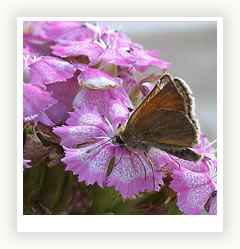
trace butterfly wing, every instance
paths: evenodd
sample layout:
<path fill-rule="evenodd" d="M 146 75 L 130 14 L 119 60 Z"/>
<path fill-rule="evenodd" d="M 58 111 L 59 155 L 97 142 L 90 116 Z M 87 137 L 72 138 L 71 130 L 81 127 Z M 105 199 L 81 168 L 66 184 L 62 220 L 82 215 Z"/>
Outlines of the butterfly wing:
<path fill-rule="evenodd" d="M 171 79 L 170 75 L 164 74 L 156 84 L 154 88 L 141 104 L 138 107 L 131 116 L 128 121 L 128 125 L 134 125 L 136 124 L 138 119 L 139 119 L 148 113 L 152 113 L 160 108 L 166 109 L 186 111 L 185 109 L 184 101 L 182 96 L 177 89 L 177 87 L 173 80 Z"/>
<path fill-rule="evenodd" d="M 138 108 L 134 112 L 129 119 L 126 125 L 123 135 L 123 139 L 128 142 L 128 141 L 133 142 L 132 147 L 136 143 L 149 143 L 155 147 L 166 146 L 170 146 L 180 148 L 195 147 L 199 142 L 199 127 L 197 122 L 194 118 L 193 107 L 193 99 L 191 95 L 191 92 L 185 83 L 179 79 L 173 79 L 168 74 L 164 74 L 160 79 L 152 91 Z"/>

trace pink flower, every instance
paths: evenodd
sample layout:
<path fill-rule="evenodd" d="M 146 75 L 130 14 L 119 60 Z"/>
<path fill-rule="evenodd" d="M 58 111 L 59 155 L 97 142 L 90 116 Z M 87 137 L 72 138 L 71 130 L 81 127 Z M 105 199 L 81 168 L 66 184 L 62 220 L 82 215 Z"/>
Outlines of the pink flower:
<path fill-rule="evenodd" d="M 27 84 L 23 83 L 23 105 L 24 109 L 23 112 L 23 116 L 24 122 L 31 121 L 37 122 L 37 118 L 49 108 L 57 103 L 57 101 L 53 98 L 52 97 L 50 93 L 45 90 L 44 86 L 37 85 L 31 84 Z M 49 125 L 48 121 L 44 122 L 47 125 Z"/>
<path fill-rule="evenodd" d="M 92 109 L 97 106 L 100 114 L 108 117 L 110 121 L 113 121 L 112 115 L 119 115 L 121 116 L 124 112 L 124 120 L 128 112 L 127 107 L 133 108 L 132 104 L 126 92 L 123 87 L 113 88 L 121 83 L 121 82 L 118 78 L 114 78 L 99 70 L 95 72 L 94 69 L 88 70 L 82 72 L 82 77 L 80 73 L 79 79 L 82 86 L 83 85 L 88 86 L 89 89 L 93 84 L 95 89 L 99 89 L 100 90 L 85 89 L 81 89 L 76 96 L 73 101 L 73 106 L 80 107 L 85 103 L 88 107 L 88 108 Z M 103 90 L 105 88 L 111 88 L 111 85 L 113 89 Z M 81 83 L 82 80 L 85 83 Z"/>
<path fill-rule="evenodd" d="M 59 81 L 64 81 L 68 79 L 73 77 L 73 75 L 75 72 L 75 67 L 68 62 L 64 60 L 55 57 L 47 56 L 47 57 L 40 59 L 39 59 L 34 62 L 30 63 L 29 68 L 30 66 L 30 82 L 33 83 L 49 84 L 52 83 Z"/>
<path fill-rule="evenodd" d="M 149 155 L 154 165 L 154 176 L 153 176 L 151 167 L 147 159 L 141 152 L 124 147 L 116 141 L 117 128 L 120 126 L 116 121 L 121 116 L 125 116 L 125 111 L 120 115 L 120 107 L 118 110 L 118 116 L 112 117 L 112 125 L 106 117 L 105 119 L 100 115 L 96 107 L 90 111 L 84 104 L 81 109 L 75 108 L 74 112 L 70 113 L 70 117 L 66 122 L 68 126 L 54 128 L 54 133 L 58 135 L 61 139 L 61 145 L 63 145 L 66 155 L 62 161 L 67 165 L 66 169 L 71 171 L 78 176 L 78 181 L 85 181 L 87 185 L 97 182 L 99 186 L 115 186 L 115 189 L 119 191 L 124 198 L 128 198 L 135 194 L 148 190 L 153 190 L 153 179 L 155 179 L 154 188 L 156 192 L 160 189 L 159 184 L 163 184 L 162 179 L 162 175 L 159 171 L 158 159 L 155 153 Z M 108 169 L 110 162 L 115 157 L 114 165 L 110 174 L 107 175 Z M 123 105 L 122 110 L 126 110 Z M 84 147 L 80 146 L 84 143 Z"/>
<path fill-rule="evenodd" d="M 53 51 L 52 53 L 63 58 L 69 57 L 88 56 L 90 63 L 89 65 L 95 65 L 100 62 L 107 62 L 115 65 L 127 67 L 134 69 L 140 72 L 143 72 L 153 65 L 162 69 L 168 69 L 171 64 L 157 58 L 159 52 L 144 50 L 142 46 L 133 42 L 125 35 L 119 31 L 115 31 L 107 27 L 90 24 L 83 24 L 71 22 L 51 22 L 43 26 L 48 38 L 51 38 L 55 40 L 57 44 L 51 47 Z"/>
<path fill-rule="evenodd" d="M 212 196 L 214 192 L 217 188 L 217 160 L 212 151 L 211 145 L 203 134 L 201 134 L 201 144 L 194 149 L 205 157 L 197 163 L 195 163 L 183 160 L 179 160 L 175 158 L 181 166 L 180 169 L 176 163 L 168 167 L 168 169 L 174 169 L 172 176 L 173 179 L 170 186 L 173 190 L 177 192 L 178 200 L 177 204 L 180 210 L 187 214 L 201 214 L 202 211 L 210 198 L 211 198 L 211 205 L 209 211 L 210 214 L 216 214 L 217 208 L 216 197 Z"/>
<path fill-rule="evenodd" d="M 43 26 L 42 27 L 43 31 L 45 31 L 45 35 L 48 39 L 53 40 L 80 40 L 89 39 L 93 38 L 94 32 L 85 25 L 79 22 L 63 21 L 64 22 L 58 21 L 48 21 L 50 22 L 45 22 Z"/>
<path fill-rule="evenodd" d="M 33 105 L 38 105 L 38 108 L 34 110 L 34 118 L 26 118 L 25 121 L 33 121 L 34 124 L 41 122 L 47 125 L 52 126 L 56 123 L 65 121 L 68 117 L 68 113 L 72 108 L 72 102 L 79 89 L 77 78 L 79 72 L 76 67 L 68 62 L 61 59 L 49 56 L 45 57 L 38 57 L 34 54 L 30 53 L 28 49 L 24 49 L 24 80 L 26 83 L 30 82 L 34 84 L 25 85 L 23 90 L 24 92 L 24 110 L 25 112 L 24 117 L 29 116 L 29 108 L 33 108 Z M 48 104 L 50 98 L 46 99 L 45 95 L 50 97 L 52 102 Z M 41 87 L 41 94 L 38 94 Z M 32 90 L 30 94 L 30 89 Z"/>

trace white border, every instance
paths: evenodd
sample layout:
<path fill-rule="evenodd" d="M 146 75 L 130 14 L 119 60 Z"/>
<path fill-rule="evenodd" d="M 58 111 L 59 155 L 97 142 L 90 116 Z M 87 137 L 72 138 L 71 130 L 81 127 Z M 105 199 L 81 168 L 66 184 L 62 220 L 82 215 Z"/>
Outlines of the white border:
<path fill-rule="evenodd" d="M 223 230 L 223 18 L 221 17 L 126 17 L 81 17 L 17 17 L 17 82 L 21 83 L 22 79 L 22 74 L 23 62 L 22 58 L 23 50 L 23 21 L 129 21 L 175 21 L 198 22 L 217 22 L 217 114 L 217 126 L 218 148 L 218 215 L 202 215 L 198 216 L 188 215 L 163 216 L 131 215 L 89 215 L 85 216 L 81 215 L 67 216 L 68 215 L 37 216 L 23 215 L 23 171 L 22 167 L 23 161 L 23 149 L 22 145 L 23 137 L 22 132 L 23 104 L 23 91 L 22 84 L 18 84 L 17 109 L 17 201 L 17 231 L 20 232 L 222 232 Z"/>

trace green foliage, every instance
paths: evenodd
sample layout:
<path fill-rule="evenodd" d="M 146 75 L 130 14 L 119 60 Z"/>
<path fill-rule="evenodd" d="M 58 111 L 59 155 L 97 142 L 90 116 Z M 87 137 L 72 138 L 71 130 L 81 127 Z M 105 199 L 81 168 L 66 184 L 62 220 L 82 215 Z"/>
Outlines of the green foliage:
<path fill-rule="evenodd" d="M 39 208 L 41 209 L 46 208 L 52 214 L 66 214 L 67 204 L 72 188 L 73 181 L 73 177 L 72 173 L 65 171 L 65 166 L 61 163 L 52 168 L 48 168 L 45 161 L 43 161 L 37 166 L 33 166 L 32 168 L 24 170 L 24 214 L 34 214 L 40 212 Z M 41 211 L 44 212 L 44 210 Z"/>
<path fill-rule="evenodd" d="M 86 186 L 85 182 L 78 183 L 76 176 L 73 176 L 71 172 L 65 170 L 65 165 L 60 163 L 51 168 L 47 167 L 47 163 L 45 159 L 38 165 L 24 170 L 24 214 L 85 214 L 108 215 L 177 215 L 182 214 L 176 205 L 177 199 L 175 194 L 168 186 L 162 186 L 161 190 L 157 192 L 149 191 L 138 195 L 126 200 L 122 198 L 119 192 L 115 191 L 115 187 L 108 187 L 100 188 L 97 184 Z M 109 172 L 111 172 L 111 165 L 114 165 L 114 157 L 111 161 L 109 168 Z M 76 189 L 72 189 L 74 185 Z"/>

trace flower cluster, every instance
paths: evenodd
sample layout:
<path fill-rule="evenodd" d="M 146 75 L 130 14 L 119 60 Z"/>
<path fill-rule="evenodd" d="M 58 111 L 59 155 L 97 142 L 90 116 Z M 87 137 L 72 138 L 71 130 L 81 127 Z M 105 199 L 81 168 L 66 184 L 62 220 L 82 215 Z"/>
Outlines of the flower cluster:
<path fill-rule="evenodd" d="M 74 22 L 24 22 L 23 75 L 23 103 L 24 107 L 23 118 L 24 123 L 31 123 L 37 126 L 41 124 L 51 127 L 54 133 L 61 138 L 60 144 L 64 150 L 65 154 L 61 161 L 66 165 L 66 170 L 78 176 L 78 182 L 84 181 L 87 185 L 97 183 L 101 188 L 114 186 L 116 191 L 120 192 L 121 196 L 126 199 L 145 191 L 159 191 L 164 184 L 163 178 L 171 172 L 172 180 L 170 186 L 177 194 L 178 200 L 177 204 L 180 210 L 187 214 L 200 214 L 206 205 L 210 214 L 216 214 L 216 174 L 217 160 L 207 139 L 202 135 L 200 145 L 194 149 L 205 157 L 197 164 L 176 158 L 172 158 L 166 153 L 156 149 L 151 149 L 147 157 L 141 151 L 123 146 L 115 140 L 119 127 L 125 124 L 135 103 L 148 94 L 159 75 L 144 76 L 141 80 L 137 81 L 134 76 L 134 72 L 144 73 L 149 67 L 155 66 L 163 70 L 170 68 L 170 63 L 164 61 L 157 58 L 159 52 L 145 50 L 141 45 L 133 42 L 123 33 L 98 24 Z M 24 158 L 24 168 L 30 167 L 31 158 Z"/>

